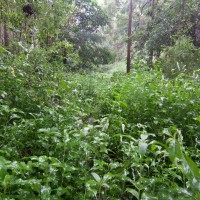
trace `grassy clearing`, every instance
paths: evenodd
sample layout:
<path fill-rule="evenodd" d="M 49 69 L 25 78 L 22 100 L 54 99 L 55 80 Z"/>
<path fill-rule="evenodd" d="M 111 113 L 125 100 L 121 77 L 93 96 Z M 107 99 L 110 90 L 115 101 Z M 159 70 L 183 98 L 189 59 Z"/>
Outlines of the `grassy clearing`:
<path fill-rule="evenodd" d="M 75 200 L 86 199 L 96 199 L 100 200 L 109 199 L 115 200 L 130 199 L 197 199 L 200 186 L 200 175 L 198 167 L 200 166 L 199 138 L 200 126 L 200 86 L 199 80 L 182 74 L 174 80 L 167 80 L 160 72 L 154 71 L 137 70 L 128 75 L 117 73 L 110 77 L 102 75 L 102 73 L 80 74 L 75 73 L 65 74 L 60 71 L 56 71 L 53 76 L 45 75 L 42 80 L 36 75 L 26 74 L 22 76 L 22 72 L 18 71 L 13 72 L 13 68 L 2 68 L 1 73 L 4 81 L 0 83 L 0 135 L 1 139 L 0 162 L 0 187 L 1 199 L 70 199 Z"/>

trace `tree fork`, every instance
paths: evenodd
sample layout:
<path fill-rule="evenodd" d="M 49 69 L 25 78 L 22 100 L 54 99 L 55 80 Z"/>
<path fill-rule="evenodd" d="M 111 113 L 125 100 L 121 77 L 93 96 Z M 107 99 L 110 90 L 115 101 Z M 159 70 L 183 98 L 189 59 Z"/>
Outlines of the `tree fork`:
<path fill-rule="evenodd" d="M 128 27 L 128 36 L 127 51 L 127 73 L 131 72 L 130 71 L 131 59 L 131 45 L 132 41 L 131 37 L 132 31 L 132 13 L 133 7 L 132 0 L 130 0 L 129 8 L 129 12 Z"/>

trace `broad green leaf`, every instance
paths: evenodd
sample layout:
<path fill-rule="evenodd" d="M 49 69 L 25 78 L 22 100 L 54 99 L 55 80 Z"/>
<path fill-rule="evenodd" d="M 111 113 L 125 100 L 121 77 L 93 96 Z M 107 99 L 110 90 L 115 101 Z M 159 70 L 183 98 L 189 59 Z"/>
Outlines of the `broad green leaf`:
<path fill-rule="evenodd" d="M 185 161 L 186 161 L 188 166 L 194 177 L 200 179 L 200 170 L 197 165 L 193 162 L 191 158 L 186 155 L 184 155 Z"/>
<path fill-rule="evenodd" d="M 176 164 L 177 159 L 180 160 L 183 158 L 183 154 L 181 148 L 181 146 L 178 141 L 174 140 L 176 139 L 171 139 L 169 144 L 169 148 L 168 146 L 167 150 L 169 154 L 170 160 L 174 163 Z"/>
<path fill-rule="evenodd" d="M 7 188 L 10 183 L 11 179 L 14 178 L 13 175 L 9 175 L 7 174 L 4 178 L 3 182 L 2 183 L 3 187 L 6 188 Z"/>
<path fill-rule="evenodd" d="M 106 181 L 110 180 L 115 176 L 111 173 L 109 172 L 103 176 L 103 180 L 105 181 L 106 179 Z"/>
<path fill-rule="evenodd" d="M 100 182 L 101 180 L 100 176 L 94 172 L 91 173 L 94 178 L 97 182 Z"/>
<path fill-rule="evenodd" d="M 130 193 L 139 200 L 139 192 L 136 191 L 136 190 L 129 188 L 127 188 L 126 191 Z"/>

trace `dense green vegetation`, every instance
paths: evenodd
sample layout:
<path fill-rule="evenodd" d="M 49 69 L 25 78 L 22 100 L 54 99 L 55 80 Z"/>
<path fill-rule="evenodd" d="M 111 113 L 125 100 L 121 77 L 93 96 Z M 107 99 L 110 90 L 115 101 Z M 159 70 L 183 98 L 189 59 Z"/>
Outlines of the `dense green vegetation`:
<path fill-rule="evenodd" d="M 1 102 L 0 113 L 1 118 L 0 127 L 1 146 L 0 169 L 0 187 L 1 199 L 146 199 L 199 199 L 200 176 L 198 167 L 200 163 L 199 143 L 200 119 L 200 83 L 198 79 L 181 74 L 175 79 L 167 80 L 159 71 L 139 70 L 133 71 L 130 75 L 114 74 L 110 79 L 104 73 L 76 74 L 67 74 L 62 71 L 58 71 L 42 78 L 38 84 L 40 77 L 35 75 L 29 76 L 29 74 L 13 68 L 1 65 L 1 73 L 3 80 L 0 86 Z"/>
<path fill-rule="evenodd" d="M 142 0 L 133 2 L 133 32 L 131 37 L 127 38 L 128 0 L 112 0 L 104 1 L 100 7 L 94 0 L 22 0 L 16 1 L 0 0 L 0 157 L 0 200 L 141 200 L 199 200 L 200 192 L 200 142 L 199 138 L 200 128 L 200 83 L 199 79 L 200 51 L 200 25 L 199 4 L 198 0 L 187 1 L 183 0 L 172 1 Z M 125 74 L 125 65 L 126 43 L 127 39 L 132 40 L 132 64 L 130 74 Z"/>
<path fill-rule="evenodd" d="M 101 45 L 102 38 L 98 33 L 99 26 L 103 26 L 108 23 L 108 19 L 100 7 L 93 0 L 78 0 L 74 1 L 70 0 L 46 0 L 40 1 L 28 0 L 30 1 L 22 0 L 14 1 L 0 0 L 0 10 L 2 11 L 0 17 L 0 34 L 1 38 L 0 43 L 13 56 L 8 58 L 14 62 L 16 62 L 15 58 L 22 61 L 26 59 L 28 65 L 36 70 L 42 70 L 44 63 L 58 67 L 61 65 L 65 65 L 66 69 L 74 70 L 82 68 L 86 68 L 108 63 L 112 59 L 112 55 L 105 47 Z"/>

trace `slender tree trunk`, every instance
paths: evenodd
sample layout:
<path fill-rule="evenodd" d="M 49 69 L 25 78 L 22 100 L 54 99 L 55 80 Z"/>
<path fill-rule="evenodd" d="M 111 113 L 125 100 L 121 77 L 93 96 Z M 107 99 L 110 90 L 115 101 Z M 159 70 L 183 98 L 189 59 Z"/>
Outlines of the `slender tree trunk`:
<path fill-rule="evenodd" d="M 5 21 L 4 24 L 4 44 L 5 46 L 9 46 L 9 35 L 7 25 Z"/>
<path fill-rule="evenodd" d="M 186 1 L 184 0 L 182 0 L 181 5 L 181 18 L 183 21 L 185 13 L 185 9 Z"/>
<path fill-rule="evenodd" d="M 50 41 L 51 39 L 49 35 L 48 34 L 47 32 L 46 41 L 46 45 L 49 46 L 50 46 Z"/>
<path fill-rule="evenodd" d="M 153 68 L 153 50 L 151 47 L 148 52 L 148 58 L 147 65 L 151 68 Z"/>
<path fill-rule="evenodd" d="M 7 23 L 7 17 L 4 21 L 3 19 L 4 23 L 3 21 L 3 36 L 4 44 L 5 46 L 9 46 L 9 33 Z M 4 1 L 7 6 L 8 4 L 8 0 L 6 0 Z"/>
<path fill-rule="evenodd" d="M 1 42 L 0 40 L 0 45 L 3 45 L 3 22 L 0 22 L 0 36 Z"/>
<path fill-rule="evenodd" d="M 132 13 L 133 7 L 132 0 L 130 0 L 129 9 L 129 13 L 128 28 L 128 37 L 127 52 L 127 73 L 131 72 L 130 71 L 131 59 L 131 49 L 132 39 L 130 38 L 132 33 Z"/>
<path fill-rule="evenodd" d="M 154 52 L 152 47 L 151 46 L 148 52 L 148 58 L 147 65 L 151 68 L 153 68 L 153 58 Z M 155 0 L 151 0 L 151 20 L 153 21 L 155 17 L 155 12 L 154 14 L 155 6 Z"/>

